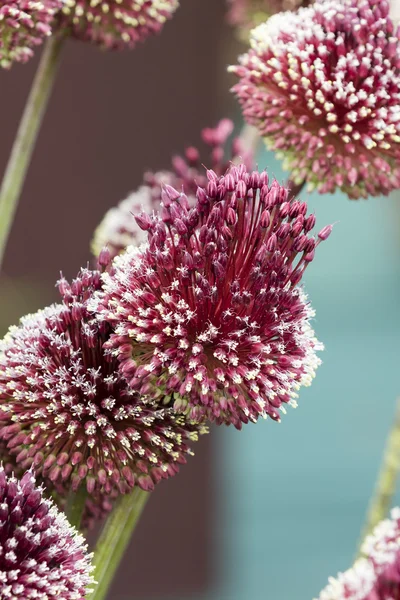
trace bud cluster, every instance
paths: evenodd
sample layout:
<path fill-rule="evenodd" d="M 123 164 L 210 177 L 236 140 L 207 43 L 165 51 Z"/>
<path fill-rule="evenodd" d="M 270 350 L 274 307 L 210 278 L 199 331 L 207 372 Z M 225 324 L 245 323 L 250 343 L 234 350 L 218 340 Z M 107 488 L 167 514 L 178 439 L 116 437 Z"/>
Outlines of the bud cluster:
<path fill-rule="evenodd" d="M 25 62 L 33 56 L 33 48 L 42 43 L 44 38 L 52 34 L 51 25 L 55 15 L 61 8 L 64 0 L 7 0 L 0 5 L 0 66 L 8 69 L 14 61 Z"/>
<path fill-rule="evenodd" d="M 89 586 L 93 584 L 91 563 L 84 540 L 68 522 L 66 518 L 50 501 L 43 498 L 43 490 L 36 486 L 32 472 L 25 473 L 20 481 L 12 476 L 7 476 L 4 469 L 0 466 L 0 597 L 5 600 L 83 600 L 89 591 Z"/>
<path fill-rule="evenodd" d="M 391 518 L 383 520 L 365 541 L 362 548 L 363 557 L 357 560 L 353 567 L 335 577 L 330 578 L 327 586 L 320 593 L 319 600 L 393 600 L 400 597 L 400 508 L 394 508 L 391 513 Z"/>
<path fill-rule="evenodd" d="M 307 204 L 298 201 L 288 202 L 289 192 L 275 181 L 269 184 L 267 172 L 250 172 L 241 164 L 220 177 L 212 170 L 207 171 L 208 185 L 198 189 L 195 207 L 191 207 L 185 194 L 167 185 L 163 191 L 160 215 L 138 215 L 137 222 L 148 234 L 149 243 L 139 249 L 132 247 L 115 259 L 112 272 L 104 274 L 102 290 L 95 295 L 91 307 L 97 314 L 101 324 L 107 323 L 114 329 L 106 346 L 121 364 L 120 369 L 130 386 L 145 398 L 154 399 L 195 420 L 206 418 L 221 423 L 232 423 L 237 427 L 262 415 L 278 420 L 284 403 L 294 405 L 299 387 L 310 383 L 320 362 L 316 352 L 322 348 L 308 322 L 314 314 L 299 283 L 320 241 L 328 237 L 332 227 L 325 227 L 316 238 L 309 234 L 315 223 L 314 215 L 307 216 Z"/>
<path fill-rule="evenodd" d="M 7 449 L 24 469 L 33 465 L 36 473 L 56 486 L 70 483 L 75 491 L 82 482 L 86 485 L 88 492 L 103 501 L 103 494 L 124 493 L 136 484 L 147 491 L 153 489 L 155 483 L 176 473 L 190 451 L 188 444 L 205 431 L 204 425 L 193 425 L 181 415 L 175 415 L 171 408 L 156 404 L 154 399 L 142 400 L 136 391 L 128 386 L 116 367 L 116 361 L 105 348 L 111 332 L 107 324 L 99 324 L 88 311 L 88 303 L 94 291 L 100 288 L 100 272 L 83 269 L 71 285 L 63 278 L 58 282 L 63 302 L 23 318 L 19 327 L 12 327 L 0 346 L 0 437 L 7 442 Z"/>
<path fill-rule="evenodd" d="M 388 0 L 318 0 L 313 6 L 301 8 L 295 13 L 277 14 L 251 32 L 251 49 L 239 59 L 240 64 L 230 68 L 240 79 L 233 89 L 240 101 L 246 121 L 256 126 L 270 148 L 276 151 L 296 183 L 308 182 L 309 189 L 317 188 L 320 193 L 332 192 L 338 187 L 352 198 L 356 198 L 386 194 L 400 186 L 400 59 L 399 30 L 395 28 L 389 16 Z"/>
<path fill-rule="evenodd" d="M 179 5 L 179 0 L 109 0 L 105 2 L 94 0 L 65 0 L 60 19 L 59 27 L 70 32 L 75 38 L 85 41 L 96 43 L 107 49 L 121 49 L 126 47 L 133 48 L 139 42 L 145 40 L 148 36 L 159 32 L 167 20 L 171 18 Z"/>

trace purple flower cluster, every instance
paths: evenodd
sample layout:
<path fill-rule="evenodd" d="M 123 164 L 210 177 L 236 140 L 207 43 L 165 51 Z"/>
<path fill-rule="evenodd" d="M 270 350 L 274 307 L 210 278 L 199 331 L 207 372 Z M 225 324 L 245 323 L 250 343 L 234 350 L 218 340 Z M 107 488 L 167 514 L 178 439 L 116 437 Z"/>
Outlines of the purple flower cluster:
<path fill-rule="evenodd" d="M 58 283 L 61 301 L 23 319 L 0 342 L 0 451 L 9 471 L 20 475 L 30 467 L 64 508 L 67 494 L 84 486 L 88 493 L 82 521 L 84 527 L 92 525 L 111 509 L 115 498 L 137 486 L 150 492 L 158 482 L 175 474 L 210 421 L 240 426 L 264 416 L 278 421 L 285 404 L 295 406 L 299 387 L 310 384 L 320 361 L 317 354 L 322 348 L 309 324 L 314 313 L 300 284 L 304 271 L 313 259 L 318 244 L 329 236 L 332 226 L 324 227 L 316 236 L 310 235 L 315 225 L 315 215 L 307 215 L 307 204 L 290 198 L 290 191 L 275 181 L 270 182 L 267 173 L 248 170 L 245 164 L 228 165 L 222 147 L 233 126 L 225 120 L 216 128 L 203 131 L 203 137 L 212 149 L 212 161 L 216 169 L 200 172 L 198 152 L 188 148 L 184 159 L 176 158 L 170 180 L 188 190 L 189 196 L 168 184 L 160 185 L 161 174 L 147 175 L 149 188 L 159 190 L 159 212 L 140 213 L 135 217 L 146 238 L 140 247 L 131 246 L 110 263 L 110 251 L 103 248 L 98 257 L 99 270 L 82 269 L 70 284 L 63 276 Z"/>
<path fill-rule="evenodd" d="M 218 175 L 223 175 L 232 163 L 244 161 L 250 169 L 253 165 L 253 157 L 251 153 L 246 151 L 240 138 L 234 138 L 228 156 L 224 149 L 227 140 L 233 130 L 233 123 L 227 119 L 222 119 L 215 128 L 205 128 L 202 132 L 202 140 L 209 149 L 209 155 L 206 161 L 196 147 L 187 147 L 184 156 L 177 156 L 173 157 L 171 170 L 145 173 L 143 184 L 138 190 L 132 193 L 117 206 L 109 210 L 96 230 L 92 244 L 93 255 L 97 256 L 105 245 L 113 258 L 131 244 L 138 245 L 146 240 L 147 234 L 137 226 L 133 215 L 141 211 L 147 213 L 159 210 L 162 196 L 163 185 L 167 184 L 179 190 L 183 190 L 187 196 L 190 206 L 194 205 L 198 185 L 203 187 L 207 184 L 206 171 L 203 165 L 207 161 Z"/>
<path fill-rule="evenodd" d="M 145 401 L 129 386 L 118 371 L 115 359 L 106 348 L 111 329 L 105 324 L 99 324 L 88 311 L 88 303 L 94 292 L 100 288 L 100 272 L 83 269 L 71 285 L 64 279 L 60 279 L 59 286 L 63 302 L 23 318 L 20 325 L 11 329 L 0 345 L 0 437 L 7 442 L 7 450 L 15 457 L 16 463 L 24 468 L 33 466 L 36 473 L 56 486 L 71 484 L 75 491 L 83 481 L 91 495 L 102 503 L 105 495 L 126 492 L 136 484 L 145 490 L 152 490 L 155 483 L 176 473 L 190 451 L 188 444 L 207 430 L 203 424 L 196 425 L 150 398 Z"/>
<path fill-rule="evenodd" d="M 0 597 L 4 600 L 84 600 L 93 582 L 91 562 L 84 540 L 68 522 L 65 516 L 49 501 L 43 498 L 43 490 L 36 486 L 32 472 L 27 472 L 20 481 L 14 477 L 6 475 L 4 469 L 0 466 Z"/>
<path fill-rule="evenodd" d="M 352 568 L 334 578 L 330 578 L 328 585 L 321 592 L 318 600 L 394 600 L 400 597 L 400 508 L 394 508 L 391 513 L 391 518 L 383 521 L 377 526 L 371 536 L 367 537 L 362 548 L 363 557 L 356 561 Z"/>
<path fill-rule="evenodd" d="M 276 15 L 251 32 L 251 49 L 239 59 L 240 64 L 230 68 L 240 79 L 233 88 L 242 106 L 246 120 L 257 127 L 269 147 L 278 153 L 296 183 L 308 182 L 309 189 L 317 188 L 321 193 L 332 192 L 338 187 L 352 198 L 356 198 L 386 194 L 400 186 L 400 55 L 399 32 L 390 20 L 388 0 L 318 0 L 313 6 L 299 9 L 296 13 L 284 13 Z"/>
<path fill-rule="evenodd" d="M 106 2 L 83 0 L 5 0 L 0 7 L 0 66 L 7 68 L 14 62 L 25 62 L 32 57 L 34 47 L 41 44 L 45 38 L 56 32 L 66 33 L 80 40 L 92 42 L 108 49 L 132 48 L 150 36 L 159 32 L 167 20 L 171 18 L 179 5 L 179 0 L 110 0 Z"/>
<path fill-rule="evenodd" d="M 289 192 L 275 181 L 270 183 L 266 172 L 248 172 L 243 163 L 219 177 L 214 171 L 207 171 L 208 185 L 204 188 L 198 187 L 195 207 L 191 208 L 186 195 L 169 186 L 163 189 L 160 215 L 138 215 L 138 223 L 148 234 L 148 244 L 138 249 L 132 246 L 115 260 L 112 271 L 103 275 L 103 289 L 95 295 L 90 307 L 98 316 L 101 326 L 109 325 L 114 330 L 105 346 L 120 363 L 120 370 L 132 388 L 149 401 L 153 400 L 195 420 L 209 419 L 218 423 L 232 423 L 238 427 L 261 416 L 279 420 L 279 411 L 288 403 L 294 406 L 299 387 L 310 383 L 320 362 L 316 353 L 322 346 L 316 339 L 309 322 L 313 312 L 299 283 L 306 268 L 313 259 L 318 243 L 329 236 L 331 226 L 324 228 L 316 238 L 309 234 L 315 223 L 314 215 L 307 216 L 307 204 L 298 201 L 288 202 Z"/>
<path fill-rule="evenodd" d="M 44 38 L 52 34 L 51 25 L 55 15 L 61 8 L 63 4 L 63 0 L 7 0 L 0 5 L 0 66 L 7 68 L 15 61 L 20 62 L 26 62 L 33 54 L 33 48 L 42 43 Z"/>
<path fill-rule="evenodd" d="M 137 43 L 145 40 L 148 36 L 159 32 L 167 20 L 171 18 L 179 5 L 179 0 L 110 0 L 106 2 L 83 0 L 65 0 L 59 27 L 69 31 L 75 38 L 95 43 L 109 49 L 134 48 Z"/>

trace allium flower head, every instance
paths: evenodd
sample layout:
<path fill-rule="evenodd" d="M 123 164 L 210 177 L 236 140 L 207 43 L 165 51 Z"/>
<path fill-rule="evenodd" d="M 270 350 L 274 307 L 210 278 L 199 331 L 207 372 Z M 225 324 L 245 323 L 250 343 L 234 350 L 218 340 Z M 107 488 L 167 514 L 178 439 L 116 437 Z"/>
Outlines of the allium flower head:
<path fill-rule="evenodd" d="M 400 508 L 394 508 L 391 513 L 391 518 L 383 521 L 376 527 L 372 535 L 368 536 L 362 547 L 364 557 L 356 561 L 352 568 L 334 578 L 330 578 L 327 586 L 320 593 L 319 600 L 393 600 L 400 597 Z"/>
<path fill-rule="evenodd" d="M 63 0 L 7 0 L 1 3 L 0 10 L 0 66 L 8 68 L 13 61 L 26 62 L 33 54 L 33 48 L 42 43 L 44 38 L 51 35 L 51 24 L 57 11 L 62 7 Z"/>
<path fill-rule="evenodd" d="M 196 206 L 190 209 L 186 196 L 167 186 L 164 190 L 161 214 L 153 217 L 141 215 L 137 221 L 148 233 L 150 242 L 139 249 L 132 247 L 115 259 L 112 272 L 104 275 L 103 291 L 98 294 L 91 306 L 115 331 L 107 344 L 121 363 L 121 369 L 132 387 L 145 397 L 155 398 L 194 418 L 206 417 L 219 423 L 232 423 L 237 427 L 262 415 L 278 420 L 284 403 L 294 404 L 300 385 L 309 385 L 319 363 L 316 353 L 321 348 L 308 321 L 314 314 L 298 284 L 319 242 L 308 234 L 315 222 L 314 215 L 306 216 L 306 203 L 288 201 L 288 191 L 275 181 L 269 184 L 267 173 L 248 172 L 243 164 L 218 177 L 212 170 L 207 172 L 209 181 L 205 189 L 198 188 Z M 325 239 L 331 231 L 329 226 L 320 232 L 320 239 Z"/>
<path fill-rule="evenodd" d="M 57 485 L 70 482 L 74 490 L 84 481 L 90 494 L 96 495 L 127 491 L 136 484 L 150 491 L 159 480 L 173 475 L 189 453 L 188 442 L 196 440 L 199 433 L 206 431 L 202 425 L 194 426 L 181 415 L 175 415 L 171 408 L 160 406 L 151 398 L 144 403 L 135 391 L 131 390 L 117 370 L 117 362 L 104 347 L 110 333 L 106 324 L 99 325 L 88 313 L 87 304 L 94 291 L 100 287 L 100 273 L 83 269 L 71 285 L 61 278 L 59 286 L 64 302 L 22 319 L 20 326 L 11 328 L 0 346 L 0 437 L 8 442 L 8 448 L 16 457 L 16 461 L 24 467 L 33 465 L 37 473 Z"/>
<path fill-rule="evenodd" d="M 118 496 L 118 489 L 114 488 L 111 493 L 101 493 L 87 496 L 81 519 L 80 526 L 82 530 L 88 530 L 92 529 L 102 521 L 111 511 L 114 505 L 114 501 Z M 44 486 L 44 493 L 46 497 L 51 499 L 61 510 L 65 512 L 69 498 L 70 492 L 70 482 L 57 481 L 55 482 L 37 476 L 36 480 L 39 484 Z M 7 476 L 14 476 L 20 479 L 25 472 L 24 467 L 16 461 L 16 456 L 12 454 L 5 440 L 0 439 L 0 461 Z"/>
<path fill-rule="evenodd" d="M 205 161 L 201 157 L 199 150 L 193 146 L 186 149 L 184 157 L 175 156 L 172 161 L 172 167 L 170 171 L 149 172 L 145 174 L 144 183 L 139 189 L 131 194 L 117 206 L 110 209 L 96 230 L 92 244 L 92 249 L 95 256 L 99 254 L 104 246 L 108 246 L 112 259 L 129 245 L 138 245 L 146 240 L 147 235 L 137 225 L 133 215 L 141 211 L 150 213 L 154 210 L 158 211 L 160 207 L 163 185 L 167 184 L 179 190 L 183 190 L 187 196 L 190 205 L 194 205 L 197 187 L 207 185 L 206 171 L 203 165 Z M 240 138 L 235 138 L 232 143 L 230 151 L 227 157 L 223 147 L 233 130 L 233 123 L 227 119 L 222 119 L 215 128 L 205 128 L 202 132 L 202 139 L 210 150 L 210 154 L 207 158 L 213 169 L 219 175 L 223 175 L 228 169 L 231 163 L 239 162 L 239 157 L 252 167 L 253 157 L 250 153 L 245 151 Z"/>
<path fill-rule="evenodd" d="M 134 48 L 138 42 L 144 41 L 147 37 L 160 31 L 167 20 L 170 19 L 179 5 L 179 0 L 109 0 L 105 2 L 98 0 L 65 0 L 63 11 L 64 17 L 61 21 L 60 26 L 69 29 L 74 37 L 81 40 L 96 43 L 108 49 Z"/>
<path fill-rule="evenodd" d="M 232 25 L 238 27 L 244 36 L 248 36 L 250 30 L 259 24 L 265 21 L 272 15 L 279 12 L 284 11 L 294 10 L 300 6 L 309 3 L 302 0 L 227 0 L 228 8 L 227 20 Z"/>
<path fill-rule="evenodd" d="M 233 88 L 241 102 L 246 120 L 257 127 L 271 149 L 276 150 L 296 183 L 307 181 L 310 189 L 316 188 L 322 193 L 333 192 L 337 186 L 353 198 L 384 194 L 400 186 L 400 55 L 399 30 L 395 30 L 388 13 L 388 2 L 384 0 L 319 0 L 311 7 L 299 9 L 297 13 L 283 13 L 275 16 L 251 32 L 251 49 L 239 59 L 240 65 L 229 68 L 241 79 Z"/>
<path fill-rule="evenodd" d="M 84 600 L 91 584 L 93 584 L 91 561 L 84 539 L 68 522 L 66 518 L 50 501 L 43 498 L 43 490 L 36 486 L 32 472 L 25 473 L 21 480 L 6 475 L 4 469 L 0 466 L 0 597 L 4 600 Z"/>

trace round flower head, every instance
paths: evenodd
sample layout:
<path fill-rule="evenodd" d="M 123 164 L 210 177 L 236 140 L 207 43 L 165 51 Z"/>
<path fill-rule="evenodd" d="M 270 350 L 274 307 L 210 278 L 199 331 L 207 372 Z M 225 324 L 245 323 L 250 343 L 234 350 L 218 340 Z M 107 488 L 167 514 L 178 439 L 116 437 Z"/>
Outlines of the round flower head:
<path fill-rule="evenodd" d="M 90 494 L 96 496 L 127 491 L 136 484 L 146 490 L 151 490 L 160 479 L 173 475 L 189 452 L 188 441 L 196 440 L 198 433 L 204 432 L 204 427 L 191 425 L 182 415 L 175 415 L 171 408 L 159 406 L 151 397 L 145 403 L 128 385 L 117 369 L 117 361 L 103 348 L 110 334 L 107 324 L 99 325 L 88 313 L 87 304 L 94 291 L 99 288 L 100 272 L 84 269 L 70 285 L 63 279 L 58 283 L 64 302 L 22 319 L 19 327 L 12 327 L 0 346 L 0 437 L 8 442 L 8 450 L 15 455 L 17 463 L 25 467 L 33 465 L 39 476 L 49 479 L 55 485 L 71 483 L 74 490 L 84 481 Z"/>
<path fill-rule="evenodd" d="M 126 249 L 129 244 L 138 245 L 146 240 L 147 234 L 138 227 L 133 216 L 141 211 L 148 213 L 159 210 L 160 206 L 163 184 L 168 184 L 179 190 L 183 189 L 187 196 L 190 205 L 194 205 L 197 186 L 203 186 L 207 184 L 206 173 L 200 153 L 195 147 L 188 147 L 185 152 L 185 157 L 175 156 L 172 161 L 172 171 L 146 172 L 143 186 L 131 194 L 116 207 L 109 210 L 96 230 L 92 244 L 93 255 L 97 256 L 106 245 L 112 258 Z M 214 129 L 207 128 L 202 131 L 202 139 L 210 151 L 209 159 L 215 172 L 219 175 L 223 175 L 228 169 L 232 162 L 238 162 L 240 156 L 251 167 L 253 162 L 253 156 L 244 150 L 240 138 L 233 139 L 229 158 L 225 155 L 224 146 L 233 129 L 233 123 L 227 119 L 222 119 Z"/>
<path fill-rule="evenodd" d="M 88 586 L 93 585 L 91 558 L 87 553 L 87 548 L 84 539 L 68 522 L 65 516 L 50 501 L 43 498 L 43 490 L 36 486 L 32 472 L 25 473 L 21 480 L 6 475 L 4 469 L 0 466 L 0 597 L 4 600 L 83 600 L 89 591 Z"/>
<path fill-rule="evenodd" d="M 62 6 L 64 0 L 7 0 L 0 5 L 0 66 L 7 68 L 15 61 L 26 62 L 33 54 L 32 48 L 42 43 L 43 39 L 51 34 L 51 24 L 56 13 Z"/>
<path fill-rule="evenodd" d="M 284 11 L 294 10 L 300 6 L 308 3 L 307 1 L 299 0 L 227 0 L 228 8 L 227 20 L 232 25 L 239 28 L 241 34 L 247 41 L 249 32 L 252 28 L 265 21 L 272 15 L 279 12 Z"/>
<path fill-rule="evenodd" d="M 90 530 L 106 517 L 112 509 L 114 501 L 118 495 L 117 489 L 113 489 L 112 493 L 106 494 L 88 495 L 85 504 L 81 520 L 81 526 L 82 530 Z M 54 483 L 48 479 L 38 477 L 37 481 L 44 486 L 44 494 L 53 501 L 59 508 L 65 512 L 69 495 L 69 482 L 58 481 Z M 15 455 L 11 454 L 6 441 L 0 439 L 0 462 L 7 476 L 15 476 L 19 478 L 23 476 L 25 470 L 20 463 L 17 463 Z"/>
<path fill-rule="evenodd" d="M 240 58 L 240 65 L 229 68 L 241 79 L 233 88 L 241 102 L 246 120 L 257 127 L 271 149 L 276 150 L 297 185 L 307 180 L 309 189 L 317 188 L 321 193 L 333 192 L 337 186 L 352 198 L 356 198 L 389 193 L 393 189 L 400 187 L 400 55 L 399 30 L 395 30 L 388 13 L 388 2 L 384 0 L 319 0 L 311 7 L 299 9 L 297 13 L 284 13 L 274 16 L 251 33 L 251 49 Z"/>
<path fill-rule="evenodd" d="M 148 230 L 149 243 L 139 249 L 132 247 L 115 259 L 112 272 L 103 276 L 103 291 L 96 295 L 91 306 L 115 331 L 107 345 L 121 363 L 121 370 L 133 388 L 145 397 L 155 398 L 196 419 L 205 416 L 219 423 L 232 423 L 237 427 L 262 415 L 278 420 L 283 403 L 293 404 L 299 387 L 310 383 L 319 362 L 315 352 L 321 348 L 309 324 L 313 312 L 298 284 L 307 265 L 313 258 L 317 241 L 308 235 L 315 222 L 314 214 L 306 217 L 306 203 L 287 202 L 288 192 L 275 181 L 269 186 L 267 173 L 248 172 L 243 164 L 220 177 L 208 170 L 209 182 L 205 189 L 198 188 L 196 206 L 190 209 L 185 195 L 169 187 L 164 189 L 161 215 L 139 219 L 140 225 Z M 320 232 L 320 238 L 326 238 L 330 232 L 329 226 Z"/>
<path fill-rule="evenodd" d="M 334 578 L 330 578 L 328 584 L 320 594 L 319 600 L 393 600 L 400 597 L 400 508 L 394 508 L 391 513 L 391 518 L 383 521 L 376 527 L 372 535 L 368 536 L 362 547 L 363 558 L 356 561 L 352 568 Z"/>
<path fill-rule="evenodd" d="M 147 37 L 160 31 L 167 19 L 171 18 L 173 14 L 179 5 L 179 0 L 109 0 L 105 3 L 100 0 L 64 0 L 63 14 L 59 26 L 69 30 L 74 37 L 81 40 L 96 43 L 108 49 L 134 48 L 138 42 L 144 41 Z"/>

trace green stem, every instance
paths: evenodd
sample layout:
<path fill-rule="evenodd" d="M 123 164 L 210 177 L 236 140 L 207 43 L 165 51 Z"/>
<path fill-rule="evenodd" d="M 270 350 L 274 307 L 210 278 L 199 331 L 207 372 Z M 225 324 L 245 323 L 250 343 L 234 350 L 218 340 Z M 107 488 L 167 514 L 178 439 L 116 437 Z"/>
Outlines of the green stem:
<path fill-rule="evenodd" d="M 94 577 L 97 582 L 94 590 L 87 600 L 104 600 L 108 590 L 136 526 L 149 495 L 150 494 L 136 487 L 130 494 L 121 496 L 116 506 L 107 521 L 97 543 L 94 555 L 94 560 L 95 570 Z"/>
<path fill-rule="evenodd" d="M 366 536 L 370 534 L 378 523 L 385 518 L 388 514 L 396 488 L 396 482 L 398 474 L 400 470 L 400 398 L 397 402 L 395 417 L 387 442 L 375 490 L 370 503 L 365 524 L 362 532 L 361 543 L 362 544 Z"/>
<path fill-rule="evenodd" d="M 18 202 L 42 119 L 46 108 L 60 60 L 60 53 L 64 36 L 54 35 L 47 41 L 41 57 L 40 63 L 33 82 L 5 172 L 0 190 L 0 269 L 2 264 L 5 250 Z"/>
<path fill-rule="evenodd" d="M 86 501 L 88 495 L 87 490 L 85 485 L 81 485 L 77 491 L 78 492 L 71 492 L 68 498 L 67 504 L 65 512 L 71 525 L 73 525 L 76 529 L 80 530 L 81 526 L 82 517 L 84 510 Z"/>

